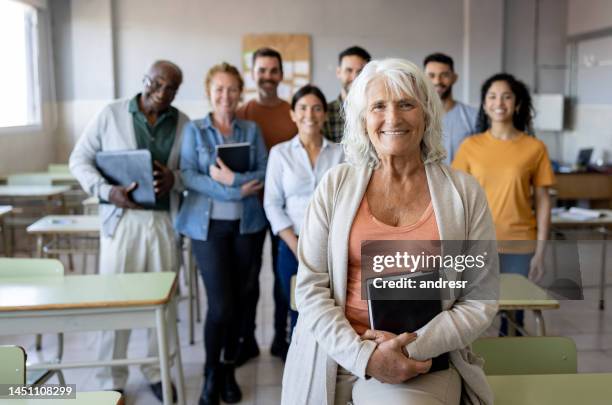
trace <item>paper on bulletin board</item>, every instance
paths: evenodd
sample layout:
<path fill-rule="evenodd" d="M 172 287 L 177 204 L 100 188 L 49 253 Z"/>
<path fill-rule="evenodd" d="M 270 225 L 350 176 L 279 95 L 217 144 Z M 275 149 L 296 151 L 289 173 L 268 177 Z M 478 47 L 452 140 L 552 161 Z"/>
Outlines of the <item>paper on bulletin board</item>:
<path fill-rule="evenodd" d="M 289 101 L 294 92 L 302 86 L 310 82 L 311 78 L 311 40 L 309 35 L 305 34 L 245 34 L 242 40 L 242 71 L 245 78 L 245 99 L 251 99 L 256 93 L 256 84 L 252 79 L 251 73 L 252 65 L 252 53 L 258 49 L 264 47 L 269 47 L 278 51 L 281 55 L 283 59 L 283 66 L 284 74 L 283 81 L 278 90 L 280 97 Z M 251 77 L 251 80 L 246 80 L 247 77 Z"/>

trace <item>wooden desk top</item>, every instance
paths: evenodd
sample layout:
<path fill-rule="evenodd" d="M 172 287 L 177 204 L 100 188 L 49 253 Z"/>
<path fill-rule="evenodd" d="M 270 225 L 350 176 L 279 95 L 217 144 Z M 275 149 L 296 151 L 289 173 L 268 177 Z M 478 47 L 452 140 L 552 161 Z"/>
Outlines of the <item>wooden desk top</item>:
<path fill-rule="evenodd" d="M 523 276 L 515 274 L 500 274 L 500 290 L 499 309 L 509 310 L 516 309 L 557 309 L 560 305 L 556 299 L 550 297 L 547 292 Z"/>
<path fill-rule="evenodd" d="M 492 376 L 486 377 L 494 393 L 496 405 L 574 405 L 578 404 L 591 405 L 609 405 L 612 401 L 612 373 L 581 373 L 577 374 L 526 375 Z"/>
<path fill-rule="evenodd" d="M 12 206 L 8 205 L 0 205 L 0 217 L 1 217 L 11 212 L 12 210 Z"/>
<path fill-rule="evenodd" d="M 21 185 L 15 185 L 13 186 L 5 185 L 0 187 L 0 197 L 7 197 L 34 198 L 58 196 L 65 192 L 70 190 L 70 187 L 66 186 L 43 186 Z"/>
<path fill-rule="evenodd" d="M 115 405 L 119 404 L 122 395 L 117 392 L 113 391 L 83 392 L 76 392 L 76 399 L 14 399 L 6 400 L 8 405 Z"/>
<path fill-rule="evenodd" d="M 591 228 L 599 226 L 612 226 L 612 210 L 608 209 L 604 209 L 600 210 L 596 210 L 605 215 L 599 218 L 586 220 L 579 220 L 561 217 L 555 215 L 551 217 L 551 223 L 553 226 L 564 227 L 576 227 Z"/>
<path fill-rule="evenodd" d="M 27 232 L 31 234 L 77 234 L 98 233 L 100 228 L 100 221 L 98 215 L 53 215 L 49 216 L 45 216 L 27 227 Z"/>
<path fill-rule="evenodd" d="M 1 278 L 0 289 L 0 312 L 66 309 L 101 308 L 158 305 L 167 303 L 170 299 L 176 285 L 176 275 L 173 271 L 159 273 L 135 273 L 104 275 L 78 275 L 59 277 L 43 277 Z"/>

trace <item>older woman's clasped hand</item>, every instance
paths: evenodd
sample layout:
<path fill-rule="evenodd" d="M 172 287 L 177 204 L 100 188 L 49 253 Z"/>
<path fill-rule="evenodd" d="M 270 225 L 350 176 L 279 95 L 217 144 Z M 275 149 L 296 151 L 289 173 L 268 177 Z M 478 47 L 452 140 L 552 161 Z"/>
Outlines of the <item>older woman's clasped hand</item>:
<path fill-rule="evenodd" d="M 431 366 L 431 360 L 423 361 L 412 360 L 405 351 L 405 346 L 417 339 L 417 333 L 404 333 L 397 335 L 390 332 L 368 329 L 361 337 L 366 340 L 374 340 L 378 345 L 367 365 L 366 374 L 384 383 L 398 384 L 417 376 L 428 372 Z"/>

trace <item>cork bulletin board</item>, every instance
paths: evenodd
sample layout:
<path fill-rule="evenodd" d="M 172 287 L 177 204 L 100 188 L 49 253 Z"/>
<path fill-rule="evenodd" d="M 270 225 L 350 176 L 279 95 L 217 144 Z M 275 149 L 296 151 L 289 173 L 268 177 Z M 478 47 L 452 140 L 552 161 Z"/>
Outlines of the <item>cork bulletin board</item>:
<path fill-rule="evenodd" d="M 245 34 L 242 39 L 242 71 L 245 82 L 244 99 L 247 100 L 254 98 L 256 94 L 256 84 L 253 80 L 251 73 L 252 53 L 260 47 L 269 47 L 275 49 L 282 55 L 284 78 L 278 89 L 279 97 L 289 101 L 294 92 L 304 85 L 310 83 L 311 77 L 311 56 L 310 58 L 311 42 L 310 35 L 304 34 Z"/>

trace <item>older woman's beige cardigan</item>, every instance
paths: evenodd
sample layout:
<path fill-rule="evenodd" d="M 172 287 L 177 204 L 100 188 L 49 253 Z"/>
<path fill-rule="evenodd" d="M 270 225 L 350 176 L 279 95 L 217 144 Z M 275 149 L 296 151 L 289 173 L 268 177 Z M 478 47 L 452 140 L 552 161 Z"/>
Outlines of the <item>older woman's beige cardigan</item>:
<path fill-rule="evenodd" d="M 284 369 L 282 392 L 282 404 L 333 404 L 338 363 L 359 378 L 364 378 L 367 364 L 376 346 L 375 342 L 360 339 L 345 317 L 348 240 L 352 223 L 365 192 L 372 173 L 372 169 L 343 164 L 331 170 L 317 188 L 306 214 L 298 248 L 299 265 L 295 295 L 299 316 Z M 445 352 L 450 352 L 450 360 L 461 376 L 463 384 L 462 404 L 493 404 L 493 397 L 482 369 L 482 360 L 471 352 L 469 346 L 490 324 L 497 311 L 497 301 L 481 301 L 464 297 L 443 301 L 443 311 L 419 331 L 417 340 L 407 346 L 410 357 L 419 360 L 431 358 Z M 429 188 L 441 240 L 495 240 L 495 230 L 484 193 L 474 178 L 437 163 L 425 164 Z M 490 284 L 487 288 L 498 290 L 498 270 L 496 260 L 493 268 L 481 283 Z"/>

